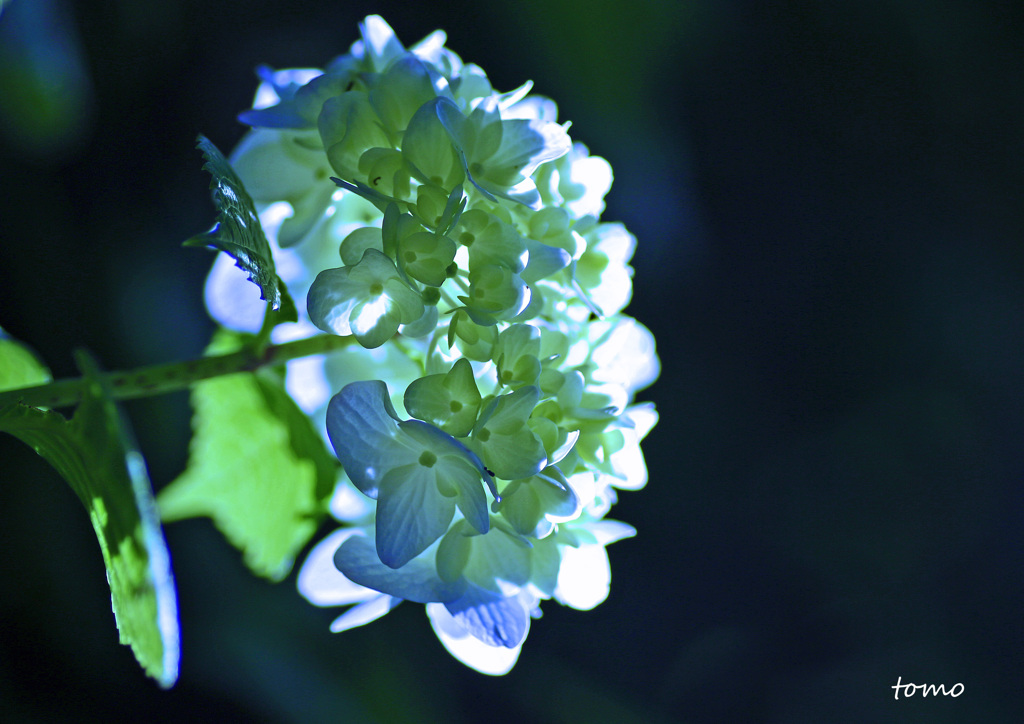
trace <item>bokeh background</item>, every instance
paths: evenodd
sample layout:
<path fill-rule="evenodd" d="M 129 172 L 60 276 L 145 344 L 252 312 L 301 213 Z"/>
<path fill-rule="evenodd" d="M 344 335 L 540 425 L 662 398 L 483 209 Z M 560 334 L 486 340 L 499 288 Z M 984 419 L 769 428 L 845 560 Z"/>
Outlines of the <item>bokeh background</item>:
<path fill-rule="evenodd" d="M 642 397 L 657 401 L 662 420 L 645 445 L 651 480 L 645 491 L 623 494 L 613 515 L 638 527 L 638 537 L 610 547 L 614 582 L 608 602 L 588 613 L 546 605 L 511 675 L 491 679 L 464 668 L 442 651 L 419 605 L 403 606 L 373 625 L 336 636 L 326 630 L 336 611 L 315 609 L 297 595 L 293 576 L 277 586 L 254 578 L 206 519 L 166 527 L 180 596 L 184 659 L 178 686 L 166 693 L 147 680 L 116 637 L 99 550 L 79 502 L 47 465 L 10 437 L 0 441 L 0 720 L 15 722 L 251 721 L 256 722 L 1020 722 L 1024 716 L 1024 133 L 1024 4 L 970 0 L 862 0 L 856 3 L 633 0 L 378 2 L 227 0 L 12 0 L 0 15 L 0 326 L 34 346 L 59 377 L 74 374 L 71 349 L 86 346 L 110 369 L 197 356 L 211 333 L 200 292 L 212 256 L 179 243 L 210 225 L 214 213 L 194 139 L 201 131 L 227 152 L 245 131 L 234 116 L 252 101 L 255 65 L 320 66 L 349 47 L 365 14 L 381 12 L 408 44 L 440 26 L 463 59 L 484 66 L 497 89 L 511 89 L 530 77 L 573 123 L 572 135 L 611 162 L 616 174 L 605 219 L 623 221 L 639 238 L 632 312 L 656 333 L 664 374 Z M 190 427 L 184 393 L 127 405 L 158 489 L 184 466 Z M 960 698 L 893 700 L 896 679 L 965 686 Z"/>

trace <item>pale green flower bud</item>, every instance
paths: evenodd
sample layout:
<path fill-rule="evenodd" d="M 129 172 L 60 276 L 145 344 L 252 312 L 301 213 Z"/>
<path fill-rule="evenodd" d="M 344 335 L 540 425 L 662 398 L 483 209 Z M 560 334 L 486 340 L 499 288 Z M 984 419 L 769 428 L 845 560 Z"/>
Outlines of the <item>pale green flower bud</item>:
<path fill-rule="evenodd" d="M 368 149 L 380 147 L 385 148 L 390 147 L 391 143 L 386 131 L 381 125 L 366 93 L 359 91 L 350 91 L 329 99 L 324 104 L 318 119 L 318 126 L 322 143 L 332 168 L 344 180 L 357 178 L 360 159 Z"/>
<path fill-rule="evenodd" d="M 469 435 L 475 424 L 481 404 L 481 397 L 474 378 L 472 367 L 466 358 L 459 358 L 447 374 L 433 374 L 414 380 L 405 391 L 404 403 L 408 412 L 418 419 L 436 425 L 449 434 L 458 437 Z"/>
<path fill-rule="evenodd" d="M 420 295 L 409 287 L 400 277 L 392 261 L 374 249 L 367 249 L 357 265 L 324 270 L 317 277 L 310 289 L 307 304 L 311 321 L 322 330 L 343 336 L 353 334 L 365 348 L 378 347 L 392 337 L 400 325 L 417 321 L 423 314 L 424 308 Z"/>
<path fill-rule="evenodd" d="M 469 275 L 469 295 L 458 297 L 466 306 L 466 311 L 475 322 L 485 325 L 512 319 L 525 310 L 530 300 L 530 289 L 517 273 L 502 264 L 487 264 L 471 268 Z"/>
<path fill-rule="evenodd" d="M 531 385 L 493 399 L 485 406 L 467 443 L 483 460 L 488 469 L 497 477 L 509 480 L 531 476 L 540 471 L 547 463 L 547 454 L 541 442 L 526 423 L 539 400 L 540 390 Z"/>
<path fill-rule="evenodd" d="M 527 251 L 526 241 L 513 224 L 505 222 L 497 216 L 477 208 L 465 211 L 461 216 L 454 236 L 459 243 L 468 248 L 470 270 L 493 264 L 502 266 L 516 273 L 522 272 L 529 258 Z"/>
<path fill-rule="evenodd" d="M 501 384 L 511 387 L 536 384 L 541 372 L 540 354 L 541 342 L 541 331 L 535 326 L 524 324 L 514 324 L 501 332 L 492 354 L 497 367 L 498 379 Z"/>

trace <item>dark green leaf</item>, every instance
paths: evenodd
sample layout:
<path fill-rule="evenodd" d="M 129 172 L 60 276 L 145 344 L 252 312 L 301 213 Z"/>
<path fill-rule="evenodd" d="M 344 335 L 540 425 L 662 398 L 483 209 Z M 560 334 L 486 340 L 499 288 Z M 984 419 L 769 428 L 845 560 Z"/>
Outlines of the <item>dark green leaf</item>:
<path fill-rule="evenodd" d="M 282 299 L 279 279 L 277 275 L 270 246 L 263 231 L 254 203 L 241 181 L 226 159 L 211 141 L 200 134 L 196 146 L 203 152 L 206 162 L 203 167 L 212 177 L 211 186 L 214 202 L 218 210 L 217 220 L 211 230 L 183 242 L 187 246 L 203 246 L 226 252 L 236 260 L 237 265 L 249 274 L 249 279 L 258 285 L 263 299 L 267 300 L 275 311 L 281 307 Z"/>
<path fill-rule="evenodd" d="M 273 312 L 276 316 L 275 324 L 286 323 L 293 323 L 298 321 L 298 311 L 294 301 L 283 281 L 278 278 L 278 284 L 281 295 L 281 304 Z"/>
<path fill-rule="evenodd" d="M 122 643 L 129 645 L 144 670 L 166 688 L 174 684 L 177 677 L 180 652 L 176 593 L 168 553 L 143 458 L 132 441 L 126 421 L 101 383 L 93 362 L 83 355 L 79 359 L 87 384 L 81 403 L 70 421 L 58 413 L 16 404 L 0 407 L 0 429 L 21 439 L 50 463 L 69 484 L 87 508 L 101 548 L 112 596 L 112 607 Z"/>

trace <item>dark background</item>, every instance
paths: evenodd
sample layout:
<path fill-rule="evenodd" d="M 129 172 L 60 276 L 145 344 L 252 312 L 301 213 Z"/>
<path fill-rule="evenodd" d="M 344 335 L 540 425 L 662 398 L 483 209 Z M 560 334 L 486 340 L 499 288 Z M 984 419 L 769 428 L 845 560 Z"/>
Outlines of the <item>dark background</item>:
<path fill-rule="evenodd" d="M 436 641 L 420 605 L 405 605 L 368 627 L 333 636 L 326 628 L 337 611 L 310 607 L 294 590 L 294 575 L 276 586 L 254 578 L 206 519 L 166 527 L 180 594 L 184 650 L 180 682 L 166 693 L 147 680 L 116 636 L 99 550 L 79 502 L 46 464 L 12 438 L 0 439 L 0 714 L 3 721 L 518 722 L 1020 722 L 1024 713 L 1024 378 L 1024 83 L 1024 4 L 970 0 L 877 0 L 779 3 L 570 0 L 423 3 L 79 0 L 14 0 L 0 20 L 0 325 L 38 350 L 57 376 L 73 375 L 72 349 L 84 345 L 111 369 L 197 356 L 212 332 L 200 295 L 210 256 L 179 243 L 210 225 L 214 214 L 194 138 L 201 131 L 227 152 L 245 131 L 233 118 L 252 101 L 255 65 L 319 66 L 348 48 L 364 15 L 380 11 L 408 45 L 440 26 L 463 59 L 481 65 L 501 91 L 532 78 L 574 123 L 571 134 L 611 161 L 616 174 L 605 219 L 623 221 L 639 237 L 632 313 L 654 330 L 663 366 L 662 379 L 641 396 L 658 403 L 662 420 L 645 445 L 651 481 L 642 492 L 623 493 L 613 516 L 636 525 L 638 536 L 610 547 L 614 582 L 608 602 L 588 613 L 546 604 L 511 675 L 491 679 L 460 666 Z M 174 478 L 186 462 L 189 409 L 184 393 L 127 405 L 157 488 Z M 893 700 L 896 679 L 965 685 L 960 698 Z"/>

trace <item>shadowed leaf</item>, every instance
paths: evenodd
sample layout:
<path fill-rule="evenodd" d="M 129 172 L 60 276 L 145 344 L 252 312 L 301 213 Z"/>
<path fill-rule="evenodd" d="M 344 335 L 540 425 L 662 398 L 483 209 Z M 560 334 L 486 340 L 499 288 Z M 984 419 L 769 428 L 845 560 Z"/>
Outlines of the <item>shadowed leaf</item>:
<path fill-rule="evenodd" d="M 211 187 L 218 212 L 216 223 L 208 232 L 196 236 L 184 242 L 184 246 L 200 246 L 226 252 L 236 260 L 237 265 L 249 274 L 249 279 L 260 287 L 262 298 L 268 301 L 274 310 L 279 310 L 282 304 L 281 283 L 276 273 L 271 249 L 263 230 L 253 201 L 227 160 L 210 140 L 200 134 L 196 146 L 203 152 L 206 162 L 202 168 L 212 175 Z"/>
<path fill-rule="evenodd" d="M 125 419 L 101 383 L 93 361 L 81 354 L 78 359 L 87 383 L 81 403 L 70 421 L 60 414 L 16 403 L 0 408 L 0 431 L 8 432 L 29 445 L 61 474 L 87 508 L 101 548 L 111 592 L 112 606 L 122 643 L 130 646 L 144 670 L 164 687 L 171 687 L 177 680 L 180 650 L 176 594 L 167 547 L 159 521 L 144 460 L 135 445 Z"/>

